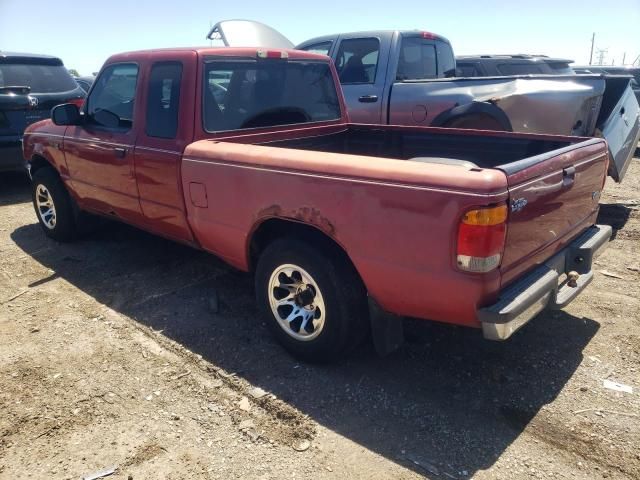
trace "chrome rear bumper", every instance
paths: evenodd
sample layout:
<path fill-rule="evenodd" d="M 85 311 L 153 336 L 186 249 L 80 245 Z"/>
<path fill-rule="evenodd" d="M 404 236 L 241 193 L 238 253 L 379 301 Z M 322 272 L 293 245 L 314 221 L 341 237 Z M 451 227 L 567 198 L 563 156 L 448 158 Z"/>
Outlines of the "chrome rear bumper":
<path fill-rule="evenodd" d="M 478 317 L 482 324 L 484 338 L 495 340 L 505 340 L 539 313 L 546 308 L 559 309 L 571 302 L 593 279 L 592 265 L 594 260 L 605 248 L 612 234 L 612 228 L 607 225 L 593 225 L 566 247 L 547 261 L 502 291 L 496 304 L 478 309 Z M 575 271 L 579 275 L 573 283 L 568 277 L 560 283 L 560 277 Z"/>

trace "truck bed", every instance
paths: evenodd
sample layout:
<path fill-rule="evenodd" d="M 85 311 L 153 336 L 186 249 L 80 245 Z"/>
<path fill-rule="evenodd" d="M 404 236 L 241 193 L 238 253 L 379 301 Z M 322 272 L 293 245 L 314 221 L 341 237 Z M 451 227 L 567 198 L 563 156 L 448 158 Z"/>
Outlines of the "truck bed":
<path fill-rule="evenodd" d="M 431 157 L 438 160 L 451 159 L 453 164 L 458 160 L 471 163 L 480 168 L 495 168 L 534 157 L 538 157 L 553 151 L 556 155 L 558 150 L 579 142 L 580 138 L 572 137 L 510 135 L 503 132 L 497 134 L 488 132 L 476 133 L 466 130 L 431 128 L 414 129 L 352 124 L 338 131 L 299 138 L 273 141 L 264 144 L 272 147 L 293 148 L 297 149 L 405 160 L 429 161 Z"/>

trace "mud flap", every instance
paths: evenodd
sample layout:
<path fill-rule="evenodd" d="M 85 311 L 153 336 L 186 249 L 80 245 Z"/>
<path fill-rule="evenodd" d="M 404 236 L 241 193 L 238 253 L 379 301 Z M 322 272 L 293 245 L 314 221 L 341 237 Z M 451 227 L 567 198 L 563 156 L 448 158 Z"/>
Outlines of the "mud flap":
<path fill-rule="evenodd" d="M 384 311 L 373 298 L 368 297 L 368 301 L 371 326 L 371 333 L 375 349 L 379 356 L 386 356 L 399 348 L 404 342 L 404 333 L 402 317 Z"/>

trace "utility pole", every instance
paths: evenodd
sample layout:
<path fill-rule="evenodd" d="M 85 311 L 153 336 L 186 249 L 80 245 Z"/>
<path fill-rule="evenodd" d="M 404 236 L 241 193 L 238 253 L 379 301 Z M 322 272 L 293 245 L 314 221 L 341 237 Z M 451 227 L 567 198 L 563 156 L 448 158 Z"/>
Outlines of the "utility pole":
<path fill-rule="evenodd" d="M 597 65 L 603 65 L 605 54 L 607 53 L 608 49 L 597 49 L 598 62 Z"/>
<path fill-rule="evenodd" d="M 625 53 L 624 51 L 622 61 L 622 66 L 625 66 L 626 55 L 626 51 Z"/>
<path fill-rule="evenodd" d="M 592 35 L 591 46 L 590 56 L 589 65 L 592 65 L 593 54 L 595 37 L 595 31 Z"/>

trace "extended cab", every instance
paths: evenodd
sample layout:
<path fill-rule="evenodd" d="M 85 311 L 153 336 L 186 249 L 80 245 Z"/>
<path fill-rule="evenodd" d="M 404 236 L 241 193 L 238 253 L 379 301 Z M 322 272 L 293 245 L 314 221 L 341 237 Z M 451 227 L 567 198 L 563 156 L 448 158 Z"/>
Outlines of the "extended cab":
<path fill-rule="evenodd" d="M 237 268 L 254 272 L 258 307 L 277 339 L 292 353 L 310 360 L 330 360 L 361 339 L 371 326 L 378 351 L 392 350 L 401 337 L 401 315 L 480 328 L 488 339 L 505 339 L 545 308 L 562 308 L 593 279 L 592 261 L 610 239 L 611 227 L 594 225 L 609 158 L 605 140 L 515 133 L 349 123 L 336 72 L 328 57 L 301 51 L 246 48 L 185 48 L 117 54 L 106 61 L 81 109 L 71 103 L 53 108 L 52 118 L 27 127 L 23 152 L 33 180 L 33 205 L 44 234 L 59 241 L 72 240 L 88 213 L 106 216 L 215 254 Z"/>

